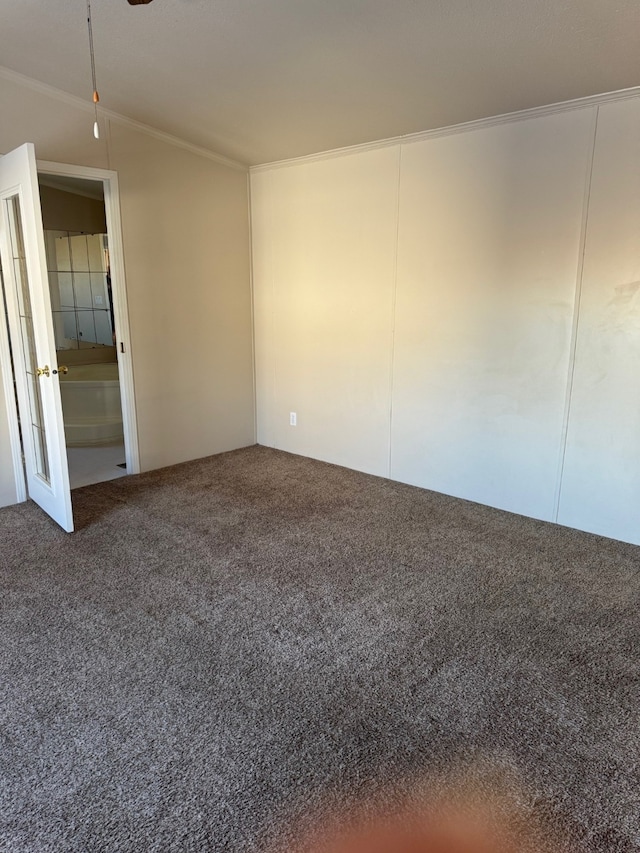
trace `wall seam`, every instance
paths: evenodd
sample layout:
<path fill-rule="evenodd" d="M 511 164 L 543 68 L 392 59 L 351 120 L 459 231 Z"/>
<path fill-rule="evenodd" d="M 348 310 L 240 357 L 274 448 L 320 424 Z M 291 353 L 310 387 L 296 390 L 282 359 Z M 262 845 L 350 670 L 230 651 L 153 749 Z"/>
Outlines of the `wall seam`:
<path fill-rule="evenodd" d="M 274 255 L 274 232 L 272 218 L 273 206 L 269 210 L 268 249 L 269 276 L 270 288 L 269 338 L 267 342 L 273 355 L 270 398 L 268 402 L 269 410 L 268 414 L 270 425 L 270 442 L 273 449 L 278 449 L 277 432 L 277 405 L 276 407 L 278 368 L 277 362 L 278 356 L 278 349 L 275 345 L 277 316 L 276 305 L 276 289 Z M 273 176 L 269 176 L 269 196 L 273 199 Z"/>
<path fill-rule="evenodd" d="M 556 483 L 556 490 L 552 520 L 558 524 L 567 447 L 570 416 L 575 376 L 575 366 L 579 328 L 579 322 L 582 300 L 584 270 L 591 192 L 600 106 L 596 105 L 594 114 L 592 135 L 590 149 L 585 178 L 585 182 L 580 240 L 571 334 L 565 403 L 561 435 L 560 450 Z"/>
<path fill-rule="evenodd" d="M 391 324 L 390 351 L 389 396 L 389 412 L 388 461 L 387 477 L 392 478 L 393 450 L 393 406 L 394 384 L 395 353 L 396 317 L 398 271 L 399 240 L 400 200 L 401 172 L 403 146 L 401 142 L 398 148 L 398 158 L 395 215 L 395 240 L 392 279 Z"/>
<path fill-rule="evenodd" d="M 253 265 L 253 230 L 252 215 L 251 192 L 251 177 L 248 172 L 246 177 L 247 193 L 248 237 L 249 269 L 249 281 L 251 325 L 252 380 L 253 386 L 252 390 L 253 402 L 253 444 L 257 443 L 257 387 L 256 364 L 256 334 L 255 311 L 255 299 Z"/>

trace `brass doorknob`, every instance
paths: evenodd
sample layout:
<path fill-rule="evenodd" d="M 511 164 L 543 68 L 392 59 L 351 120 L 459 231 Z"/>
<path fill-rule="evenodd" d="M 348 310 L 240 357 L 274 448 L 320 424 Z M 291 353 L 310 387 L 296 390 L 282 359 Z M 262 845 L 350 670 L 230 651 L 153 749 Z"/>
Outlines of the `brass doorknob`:
<path fill-rule="evenodd" d="M 58 373 L 65 374 L 69 373 L 68 372 L 68 367 L 64 365 L 59 365 L 57 370 L 53 369 L 55 370 L 52 371 L 54 375 Z"/>
<path fill-rule="evenodd" d="M 37 372 L 36 370 L 38 376 L 42 376 L 43 375 L 49 377 L 50 375 L 50 369 L 48 365 L 44 365 L 46 366 L 43 368 L 37 368 Z"/>

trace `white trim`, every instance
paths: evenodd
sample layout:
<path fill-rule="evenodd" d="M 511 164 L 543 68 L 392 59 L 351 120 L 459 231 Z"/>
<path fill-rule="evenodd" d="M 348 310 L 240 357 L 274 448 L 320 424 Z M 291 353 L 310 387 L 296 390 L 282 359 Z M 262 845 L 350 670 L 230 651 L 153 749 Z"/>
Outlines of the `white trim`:
<path fill-rule="evenodd" d="M 20 503 L 27 500 L 27 491 L 22 452 L 23 454 L 14 384 L 13 360 L 10 347 L 8 325 L 8 319 L 5 309 L 5 300 L 2 295 L 2 275 L 0 270 L 0 369 L 4 388 L 14 475 L 16 494 L 16 502 Z M 6 278 L 3 284 L 6 288 Z"/>
<path fill-rule="evenodd" d="M 140 464 L 134 379 L 133 375 L 132 354 L 126 287 L 120 208 L 118 175 L 114 172 L 110 178 L 104 182 L 105 198 L 105 208 L 111 268 L 111 277 L 115 324 L 118 337 L 117 354 L 121 387 L 123 426 L 127 471 L 130 475 L 140 473 Z M 125 352 L 120 352 L 123 347 Z"/>
<path fill-rule="evenodd" d="M 326 151 L 249 167 L 249 172 L 253 173 L 292 166 L 301 163 L 319 161 L 388 147 L 400 144 L 409 144 L 440 137 L 541 117 L 571 110 L 584 109 L 615 101 L 624 100 L 640 96 L 640 86 L 625 89 L 513 112 L 418 132 Z"/>
<path fill-rule="evenodd" d="M 285 167 L 299 163 L 320 160 L 371 150 L 376 150 L 396 144 L 418 142 L 428 139 L 552 114 L 569 110 L 585 108 L 640 96 L 640 86 L 638 86 L 526 109 L 456 124 L 310 154 L 251 166 L 219 154 L 213 151 L 111 110 L 99 106 L 99 115 L 119 124 L 144 133 L 166 143 L 240 171 L 253 172 Z M 94 103 L 0 65 L 0 77 L 90 113 L 94 112 Z"/>
<path fill-rule="evenodd" d="M 131 347 L 122 238 L 118 177 L 117 172 L 97 168 L 55 163 L 47 161 L 37 161 L 38 173 L 78 177 L 102 181 L 104 188 L 104 199 L 111 266 L 111 281 L 117 339 L 117 353 L 120 383 L 127 473 L 136 474 L 140 472 L 140 460 Z M 121 341 L 124 345 L 125 353 L 120 352 Z"/>
<path fill-rule="evenodd" d="M 160 130 L 110 110 L 101 107 L 98 114 L 121 125 L 143 133 L 165 143 L 205 158 L 232 169 L 243 172 L 248 172 L 248 165 L 219 154 L 207 148 L 202 147 Z"/>
<path fill-rule="evenodd" d="M 100 168 L 47 161 L 37 159 L 38 174 L 57 175 L 68 177 L 74 177 L 103 182 L 117 176 L 117 172 L 110 170 Z"/>
<path fill-rule="evenodd" d="M 161 130 L 125 116 L 111 110 L 99 106 L 99 116 L 106 118 L 119 124 L 144 133 L 170 145 L 181 148 L 199 156 L 207 158 L 227 167 L 245 172 L 249 170 L 247 165 L 219 154 L 207 148 L 200 146 Z M 92 101 L 86 100 L 12 70 L 0 64 L 0 77 L 67 104 L 93 114 L 94 110 L 94 105 Z"/>

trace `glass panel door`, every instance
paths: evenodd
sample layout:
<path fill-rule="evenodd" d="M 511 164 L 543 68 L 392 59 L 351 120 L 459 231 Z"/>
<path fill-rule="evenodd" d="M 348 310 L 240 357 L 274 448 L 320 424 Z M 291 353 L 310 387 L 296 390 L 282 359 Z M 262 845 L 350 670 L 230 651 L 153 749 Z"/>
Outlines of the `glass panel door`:
<path fill-rule="evenodd" d="M 14 361 L 15 376 L 28 494 L 37 503 L 67 531 L 73 530 L 73 523 L 57 361 L 56 356 L 37 178 L 34 145 L 26 144 L 0 158 L 0 254 L 5 277 L 5 291 L 7 315 Z"/>
<path fill-rule="evenodd" d="M 15 369 L 24 369 L 28 393 L 28 421 L 22 424 L 23 441 L 30 441 L 32 445 L 35 473 L 50 484 L 47 445 L 38 370 L 36 362 L 35 339 L 32 310 L 21 218 L 20 199 L 18 194 L 4 199 L 9 233 L 9 241 L 13 264 L 13 273 L 20 326 L 21 345 L 18 349 L 23 364 L 16 364 Z"/>

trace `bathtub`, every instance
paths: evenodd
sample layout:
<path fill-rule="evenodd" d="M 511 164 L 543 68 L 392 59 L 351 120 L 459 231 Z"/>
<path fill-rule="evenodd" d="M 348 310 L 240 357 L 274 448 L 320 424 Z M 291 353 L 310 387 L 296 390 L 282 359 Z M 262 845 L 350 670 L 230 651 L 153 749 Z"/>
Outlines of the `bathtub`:
<path fill-rule="evenodd" d="M 68 447 L 78 447 L 108 445 L 123 442 L 123 431 L 118 368 L 117 363 L 98 363 L 82 365 L 69 365 L 68 373 L 60 375 L 60 384 L 66 443 Z M 59 359 L 64 364 L 64 357 Z"/>

